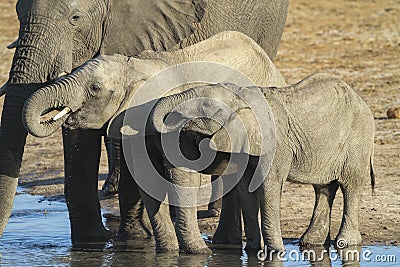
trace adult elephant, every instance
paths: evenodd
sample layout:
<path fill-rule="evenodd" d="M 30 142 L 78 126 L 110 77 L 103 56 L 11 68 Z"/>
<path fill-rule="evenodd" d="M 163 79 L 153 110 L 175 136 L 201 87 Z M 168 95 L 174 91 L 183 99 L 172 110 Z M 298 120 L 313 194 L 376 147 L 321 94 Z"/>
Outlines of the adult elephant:
<path fill-rule="evenodd" d="M 10 214 L 16 189 L 27 133 L 21 122 L 21 109 L 27 97 L 38 88 L 73 70 L 97 54 L 111 54 L 136 55 L 145 49 L 158 50 L 174 49 L 196 43 L 224 30 L 238 30 L 251 37 L 259 43 L 272 59 L 274 58 L 282 35 L 287 12 L 288 0 L 264 1 L 266 0 L 250 1 L 154 0 L 96 0 L 92 1 L 74 0 L 53 1 L 49 0 L 18 0 L 17 9 L 20 25 L 18 40 L 10 46 L 16 48 L 8 82 L 0 90 L 0 94 L 6 94 L 1 123 L 0 162 L 0 232 L 3 232 Z M 104 239 L 109 236 L 102 223 L 97 192 L 97 182 L 101 130 L 72 130 L 63 129 L 65 172 L 65 194 L 70 215 L 72 241 Z M 135 232 L 134 224 L 130 229 Z"/>

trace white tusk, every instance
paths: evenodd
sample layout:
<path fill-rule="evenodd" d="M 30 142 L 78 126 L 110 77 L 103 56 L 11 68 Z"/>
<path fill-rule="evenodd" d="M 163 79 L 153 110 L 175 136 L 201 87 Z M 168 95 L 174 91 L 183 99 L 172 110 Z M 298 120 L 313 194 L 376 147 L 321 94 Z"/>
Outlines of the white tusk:
<path fill-rule="evenodd" d="M 65 76 L 69 74 L 68 73 L 64 71 L 65 72 L 61 72 L 57 77 L 58 78 L 56 79 L 61 78 Z"/>
<path fill-rule="evenodd" d="M 55 121 L 59 120 L 60 119 L 72 111 L 69 107 L 66 107 L 56 115 L 54 116 L 52 120 Z"/>

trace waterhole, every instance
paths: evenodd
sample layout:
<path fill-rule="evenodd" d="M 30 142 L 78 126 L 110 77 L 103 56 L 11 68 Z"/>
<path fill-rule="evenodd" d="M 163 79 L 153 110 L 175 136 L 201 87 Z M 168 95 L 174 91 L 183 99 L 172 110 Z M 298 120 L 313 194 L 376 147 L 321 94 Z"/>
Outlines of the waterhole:
<path fill-rule="evenodd" d="M 90 244 L 84 248 L 73 248 L 70 239 L 70 229 L 66 204 L 59 201 L 49 201 L 39 196 L 32 196 L 21 192 L 15 197 L 14 209 L 6 229 L 0 241 L 1 266 L 192 266 L 307 266 L 400 266 L 400 247 L 392 246 L 365 246 L 350 250 L 338 251 L 332 246 L 324 251 L 321 249 L 301 251 L 298 245 L 298 240 L 285 240 L 286 253 L 279 255 L 274 254 L 272 261 L 267 253 L 259 253 L 247 254 L 238 246 L 215 246 L 209 244 L 213 255 L 188 255 L 176 253 L 156 254 L 153 240 L 137 240 L 123 243 L 110 240 L 107 244 Z M 208 240 L 210 236 L 203 234 L 204 239 Z"/>

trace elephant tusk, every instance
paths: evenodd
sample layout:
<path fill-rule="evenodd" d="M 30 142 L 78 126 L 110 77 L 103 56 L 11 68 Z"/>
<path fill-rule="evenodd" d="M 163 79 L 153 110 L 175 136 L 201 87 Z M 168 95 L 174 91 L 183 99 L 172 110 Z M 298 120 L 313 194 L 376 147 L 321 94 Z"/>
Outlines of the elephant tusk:
<path fill-rule="evenodd" d="M 68 75 L 68 73 L 64 71 L 65 72 L 62 72 L 58 75 L 56 79 L 59 79 L 67 75 Z"/>
<path fill-rule="evenodd" d="M 59 120 L 60 119 L 72 111 L 69 107 L 66 107 L 56 115 L 54 116 L 52 120 L 55 121 Z"/>

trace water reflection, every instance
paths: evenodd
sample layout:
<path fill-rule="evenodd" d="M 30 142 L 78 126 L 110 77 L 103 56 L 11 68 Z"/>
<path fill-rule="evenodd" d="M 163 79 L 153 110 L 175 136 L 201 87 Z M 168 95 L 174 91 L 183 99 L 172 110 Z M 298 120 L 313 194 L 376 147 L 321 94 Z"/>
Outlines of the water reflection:
<path fill-rule="evenodd" d="M 384 256 L 387 262 L 380 260 L 379 266 L 396 266 L 400 261 L 400 247 L 389 247 L 377 246 L 355 247 L 337 250 L 333 247 L 298 248 L 298 240 L 285 240 L 286 253 L 282 255 L 273 254 L 272 259 L 260 260 L 255 252 L 245 253 L 240 246 L 232 246 L 210 245 L 213 255 L 188 255 L 176 253 L 155 254 L 154 240 L 148 239 L 129 241 L 110 241 L 106 243 L 88 244 L 84 246 L 72 247 L 70 240 L 70 233 L 67 209 L 65 203 L 54 201 L 44 201 L 39 197 L 22 194 L 16 197 L 14 210 L 9 223 L 0 241 L 1 265 L 6 266 L 133 266 L 141 265 L 146 266 L 260 266 L 268 267 L 299 266 L 376 266 L 378 262 L 377 256 Z M 116 221 L 109 221 L 110 225 Z M 354 254 L 360 256 L 354 258 Z"/>

